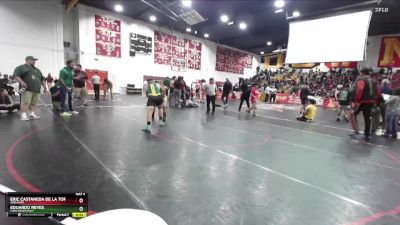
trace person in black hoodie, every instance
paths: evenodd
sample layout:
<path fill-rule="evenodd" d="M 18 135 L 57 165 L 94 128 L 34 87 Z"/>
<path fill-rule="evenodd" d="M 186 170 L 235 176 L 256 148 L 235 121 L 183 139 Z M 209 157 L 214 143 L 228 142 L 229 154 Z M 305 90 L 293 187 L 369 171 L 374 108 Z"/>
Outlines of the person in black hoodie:
<path fill-rule="evenodd" d="M 245 80 L 242 84 L 240 88 L 241 92 L 242 92 L 241 97 L 241 99 L 238 111 L 240 112 L 241 110 L 242 105 L 245 100 L 248 108 L 248 109 L 250 108 L 249 97 L 250 99 L 251 89 L 251 85 L 249 79 L 245 79 Z"/>
<path fill-rule="evenodd" d="M 232 88 L 232 84 L 227 77 L 226 80 L 223 85 L 223 91 L 221 99 L 224 105 L 224 109 L 226 109 L 228 105 L 228 100 L 230 92 L 231 94 Z"/>

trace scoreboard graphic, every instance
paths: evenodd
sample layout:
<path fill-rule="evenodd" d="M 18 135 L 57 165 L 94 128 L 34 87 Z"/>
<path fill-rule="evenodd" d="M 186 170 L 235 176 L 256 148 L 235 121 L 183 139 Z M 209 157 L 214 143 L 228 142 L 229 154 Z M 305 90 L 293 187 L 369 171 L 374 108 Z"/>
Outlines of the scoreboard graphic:
<path fill-rule="evenodd" d="M 88 208 L 88 193 L 29 193 L 13 192 L 11 193 L 6 193 L 5 206 L 6 213 L 8 217 L 67 217 L 82 218 L 87 216 Z"/>

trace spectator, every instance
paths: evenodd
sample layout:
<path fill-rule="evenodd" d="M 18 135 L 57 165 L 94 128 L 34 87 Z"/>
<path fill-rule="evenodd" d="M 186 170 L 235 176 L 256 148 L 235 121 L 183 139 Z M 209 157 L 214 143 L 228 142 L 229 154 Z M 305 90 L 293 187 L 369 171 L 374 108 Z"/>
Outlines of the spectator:
<path fill-rule="evenodd" d="M 48 89 L 52 87 L 53 85 L 53 78 L 49 72 L 46 78 L 46 82 Z"/>
<path fill-rule="evenodd" d="M 270 88 L 268 84 L 266 82 L 264 85 L 264 89 L 265 97 L 264 101 L 266 104 L 269 100 L 270 94 Z"/>
<path fill-rule="evenodd" d="M 207 115 L 210 111 L 210 102 L 212 105 L 212 114 L 216 113 L 215 112 L 215 105 L 216 95 L 217 87 L 215 83 L 213 78 L 210 78 L 209 83 L 210 84 L 206 84 L 204 87 L 206 95 L 207 107 Z"/>
<path fill-rule="evenodd" d="M 174 106 L 180 108 L 180 104 L 181 94 L 182 96 L 181 88 L 183 77 L 180 77 L 180 75 L 174 83 L 173 98 L 173 102 Z"/>
<path fill-rule="evenodd" d="M 68 60 L 65 67 L 60 70 L 59 80 L 60 84 L 61 104 L 61 116 L 69 116 L 79 114 L 79 112 L 73 110 L 73 102 L 72 95 L 73 87 L 74 67 L 74 63 L 72 60 Z M 68 103 L 68 108 L 67 110 L 66 103 L 67 101 Z"/>
<path fill-rule="evenodd" d="M 94 87 L 95 100 L 99 101 L 100 89 L 100 78 L 97 73 L 96 71 L 92 77 L 93 89 Z"/>
<path fill-rule="evenodd" d="M 8 93 L 6 89 L 4 89 L 0 88 L 0 111 L 16 112 L 16 111 L 20 109 L 20 104 L 16 103 L 13 102 L 12 98 Z"/>
<path fill-rule="evenodd" d="M 275 103 L 276 99 L 277 90 L 274 86 L 270 86 L 269 90 L 270 98 L 270 103 Z"/>
<path fill-rule="evenodd" d="M 88 77 L 85 71 L 82 70 L 82 66 L 80 64 L 76 64 L 74 72 L 75 72 L 73 80 L 74 88 L 74 94 L 76 94 L 83 102 L 83 106 L 87 106 L 87 102 L 86 101 L 88 94 L 86 87 L 86 82 L 88 78 Z"/>
<path fill-rule="evenodd" d="M 232 89 L 232 84 L 227 77 L 226 80 L 223 85 L 223 92 L 221 98 L 222 101 L 224 105 L 224 109 L 226 110 L 228 105 L 229 94 L 231 93 Z"/>
<path fill-rule="evenodd" d="M 23 89 L 19 90 L 22 91 L 21 98 L 21 121 L 27 121 L 31 118 L 32 119 L 39 119 L 41 118 L 34 113 L 37 103 L 40 92 L 41 86 L 45 87 L 44 88 L 44 92 L 47 93 L 47 88 L 44 77 L 39 69 L 35 67 L 35 64 L 38 59 L 32 56 L 27 56 L 25 60 L 26 63 L 15 68 L 13 75 Z M 27 113 L 29 113 L 29 117 L 28 119 Z"/>
<path fill-rule="evenodd" d="M 169 94 L 168 98 L 169 104 L 169 106 L 172 106 L 174 101 L 174 84 L 176 80 L 176 78 L 177 77 L 173 76 L 170 81 Z"/>
<path fill-rule="evenodd" d="M 394 92 L 392 96 L 390 97 L 386 103 L 387 107 L 386 116 L 386 131 L 384 136 L 386 137 L 390 137 L 390 134 L 393 139 L 397 139 L 397 128 L 399 119 L 400 109 L 400 88 L 399 88 L 394 91 Z"/>
<path fill-rule="evenodd" d="M 103 88 L 103 92 L 104 96 L 103 96 L 105 100 L 106 94 L 109 91 L 110 92 L 111 100 L 113 99 L 113 85 L 111 81 L 107 78 L 104 79 Z"/>
<path fill-rule="evenodd" d="M 185 82 L 183 77 L 181 77 L 180 87 L 181 93 L 181 94 L 179 102 L 180 104 L 180 100 L 182 100 L 182 104 L 184 108 L 186 104 L 187 94 L 186 95 L 187 91 L 186 86 L 187 88 L 186 82 Z"/>
<path fill-rule="evenodd" d="M 361 77 L 358 78 L 355 83 L 355 93 L 351 116 L 351 122 L 354 132 L 351 136 L 359 135 L 357 119 L 357 115 L 361 112 L 363 112 L 364 120 L 365 127 L 364 136 L 366 140 L 370 140 L 371 128 L 371 110 L 375 104 L 376 106 L 381 96 L 381 89 L 377 81 L 371 78 L 370 74 L 370 70 L 364 68 L 361 72 Z"/>
<path fill-rule="evenodd" d="M 52 101 L 53 110 L 57 111 L 61 111 L 61 95 L 59 86 L 59 82 L 58 80 L 54 80 L 55 84 L 54 86 L 50 88 L 50 92 Z"/>
<path fill-rule="evenodd" d="M 170 79 L 171 78 L 167 77 L 163 80 L 163 85 L 166 90 L 165 92 L 165 96 L 168 98 L 169 91 L 170 87 Z"/>

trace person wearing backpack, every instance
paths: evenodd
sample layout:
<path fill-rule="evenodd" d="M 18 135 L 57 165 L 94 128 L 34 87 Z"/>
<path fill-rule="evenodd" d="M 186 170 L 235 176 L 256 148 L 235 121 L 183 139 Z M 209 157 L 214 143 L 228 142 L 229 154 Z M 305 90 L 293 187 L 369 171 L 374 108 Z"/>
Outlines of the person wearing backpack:
<path fill-rule="evenodd" d="M 339 112 L 336 120 L 339 122 L 341 120 L 341 116 L 346 122 L 349 122 L 348 116 L 350 111 L 350 98 L 348 88 L 344 88 L 342 85 L 338 85 L 337 87 L 338 91 L 337 96 L 336 96 L 338 100 L 339 106 Z"/>

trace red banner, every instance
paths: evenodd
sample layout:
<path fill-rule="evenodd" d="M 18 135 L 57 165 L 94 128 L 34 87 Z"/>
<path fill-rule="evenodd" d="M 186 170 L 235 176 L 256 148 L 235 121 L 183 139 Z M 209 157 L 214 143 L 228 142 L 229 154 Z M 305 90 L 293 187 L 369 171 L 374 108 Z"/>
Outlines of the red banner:
<path fill-rule="evenodd" d="M 121 21 L 113 19 L 106 17 L 95 15 L 95 19 L 96 47 L 96 54 L 103 56 L 116 57 L 121 58 Z"/>
<path fill-rule="evenodd" d="M 243 74 L 244 72 L 244 68 L 252 68 L 252 56 L 235 50 L 226 48 L 219 46 L 217 46 L 216 59 L 216 70 L 218 71 L 234 73 Z"/>
<path fill-rule="evenodd" d="M 338 62 L 334 63 L 325 63 L 325 66 L 329 68 L 357 68 L 357 62 Z"/>
<path fill-rule="evenodd" d="M 94 89 L 93 87 L 92 78 L 95 73 L 96 71 L 97 73 L 97 74 L 100 78 L 100 90 L 103 90 L 103 82 L 105 78 L 108 78 L 108 72 L 106 71 L 97 70 L 89 69 L 84 70 L 86 71 L 88 78 L 86 82 L 86 87 L 88 90 L 92 90 Z"/>
<path fill-rule="evenodd" d="M 378 67 L 400 67 L 400 36 L 393 36 L 389 37 L 382 37 L 381 44 L 380 52 L 378 62 Z"/>
<path fill-rule="evenodd" d="M 274 102 L 281 104 L 288 104 L 289 95 L 287 94 L 281 93 L 277 93 L 276 96 L 276 101 Z"/>
<path fill-rule="evenodd" d="M 154 63 L 159 64 L 170 65 L 172 71 L 186 71 L 186 68 L 197 70 L 201 70 L 201 59 L 202 43 L 192 40 L 188 40 L 177 36 L 166 34 L 161 32 L 155 31 L 154 34 Z"/>

